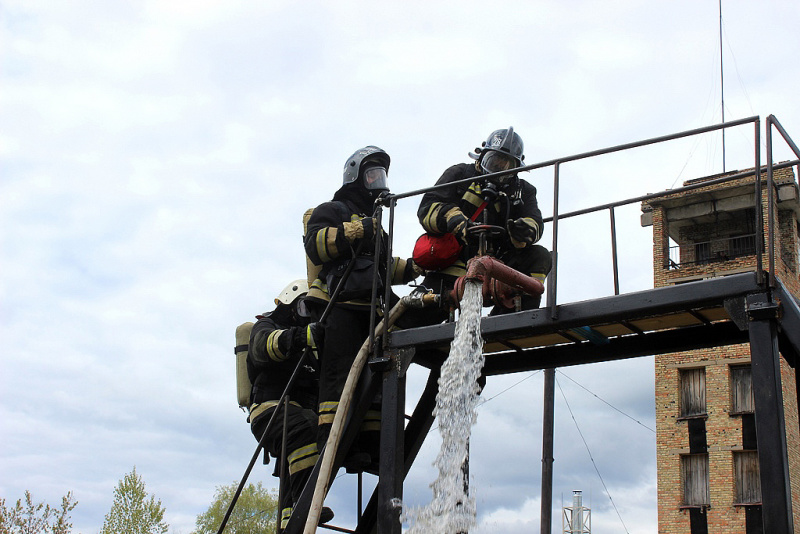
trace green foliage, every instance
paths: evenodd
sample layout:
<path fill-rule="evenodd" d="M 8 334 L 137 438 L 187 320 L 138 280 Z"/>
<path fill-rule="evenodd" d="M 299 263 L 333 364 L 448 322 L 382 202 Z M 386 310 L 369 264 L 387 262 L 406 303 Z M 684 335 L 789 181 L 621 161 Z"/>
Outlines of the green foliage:
<path fill-rule="evenodd" d="M 6 508 L 5 499 L 0 498 L 0 534 L 69 534 L 71 530 L 70 513 L 78 503 L 73 500 L 72 492 L 68 492 L 62 499 L 61 508 L 56 508 L 44 503 L 34 503 L 30 492 L 26 490 L 24 505 L 21 499 L 16 501 L 16 505 L 12 508 Z"/>
<path fill-rule="evenodd" d="M 156 501 L 155 497 L 147 494 L 144 481 L 137 473 L 134 465 L 133 471 L 125 475 L 114 490 L 114 499 L 110 511 L 106 514 L 100 534 L 165 534 L 170 526 L 163 521 L 165 510 L 160 500 Z"/>
<path fill-rule="evenodd" d="M 225 534 L 274 534 L 275 530 L 279 507 L 277 491 L 263 488 L 260 481 L 255 485 L 251 483 L 244 488 L 229 519 L 225 530 Z M 216 534 L 238 486 L 237 481 L 229 485 L 217 487 L 213 501 L 207 511 L 199 515 L 196 520 L 196 530 L 191 534 Z"/>

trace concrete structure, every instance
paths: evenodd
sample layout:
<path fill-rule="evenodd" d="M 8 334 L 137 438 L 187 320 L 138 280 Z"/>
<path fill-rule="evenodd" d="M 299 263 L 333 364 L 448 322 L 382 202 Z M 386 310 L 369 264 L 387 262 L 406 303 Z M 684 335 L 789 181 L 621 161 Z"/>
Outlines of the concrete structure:
<path fill-rule="evenodd" d="M 750 534 L 763 532 L 761 490 L 749 343 L 655 355 L 658 497 L 658 532 L 665 534 Z M 796 298 L 800 295 L 800 202 L 793 167 L 774 171 L 776 209 L 771 213 L 774 232 L 774 255 L 770 261 L 768 246 L 758 242 L 756 229 L 760 223 L 768 236 L 767 194 L 763 195 L 764 220 L 759 222 L 755 202 L 754 176 L 662 197 L 642 203 L 642 226 L 653 226 L 654 286 L 658 288 L 757 270 L 758 263 L 774 268 L 774 274 Z M 794 525 L 800 526 L 800 426 L 794 370 L 781 357 L 780 368 Z M 698 321 L 715 321 L 714 317 L 698 316 Z M 699 179 L 683 185 L 702 183 Z M 767 173 L 761 173 L 765 185 Z"/>

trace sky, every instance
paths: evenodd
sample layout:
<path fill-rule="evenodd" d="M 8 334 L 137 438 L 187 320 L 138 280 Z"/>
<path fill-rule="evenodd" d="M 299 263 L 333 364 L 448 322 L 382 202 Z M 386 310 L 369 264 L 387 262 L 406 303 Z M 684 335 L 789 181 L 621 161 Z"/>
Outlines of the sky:
<path fill-rule="evenodd" d="M 70 490 L 79 504 L 72 513 L 74 532 L 97 533 L 112 503 L 114 487 L 133 467 L 164 506 L 171 533 L 188 534 L 211 502 L 216 487 L 240 480 L 256 444 L 236 403 L 233 345 L 236 326 L 271 308 L 274 296 L 290 281 L 305 276 L 301 221 L 304 210 L 327 200 L 341 184 L 341 168 L 348 156 L 363 145 L 378 145 L 392 156 L 388 182 L 395 194 L 431 186 L 446 167 L 463 161 L 495 129 L 511 126 L 524 138 L 527 164 L 719 123 L 725 120 L 761 116 L 773 115 L 800 140 L 798 2 L 788 0 L 722 1 L 722 77 L 720 73 L 720 14 L 717 0 L 427 2 L 177 0 L 105 1 L 0 0 L 0 497 L 12 503 L 30 489 L 35 500 L 56 504 Z M 652 357 L 557 370 L 553 532 L 561 530 L 561 507 L 571 505 L 572 490 L 582 490 L 595 533 L 656 533 L 655 433 Z M 538 532 L 540 502 L 542 373 L 525 373 L 489 378 L 471 440 L 471 488 L 478 502 L 478 532 Z M 562 213 L 677 187 L 686 180 L 723 171 L 721 134 L 713 133 L 562 166 L 557 209 Z M 613 294 L 607 212 L 562 221 L 559 231 L 558 303 L 569 303 Z M 652 288 L 651 227 L 641 228 L 638 204 L 617 209 L 621 293 Z M 404 486 L 405 502 L 413 507 L 429 501 L 439 435 L 433 430 Z M 417 196 L 398 202 L 394 253 L 406 257 L 422 230 L 415 218 Z M 725 169 L 753 167 L 753 127 L 727 130 Z M 341 476 L 326 501 L 337 513 L 336 525 L 354 526 L 354 476 Z M 554 212 L 553 168 L 527 173 L 545 217 Z M 257 468 L 249 480 L 277 488 L 270 468 Z M 420 392 L 425 374 L 412 365 L 408 396 Z M 776 142 L 776 160 L 790 160 L 789 152 Z M 553 244 L 549 224 L 541 243 Z"/>

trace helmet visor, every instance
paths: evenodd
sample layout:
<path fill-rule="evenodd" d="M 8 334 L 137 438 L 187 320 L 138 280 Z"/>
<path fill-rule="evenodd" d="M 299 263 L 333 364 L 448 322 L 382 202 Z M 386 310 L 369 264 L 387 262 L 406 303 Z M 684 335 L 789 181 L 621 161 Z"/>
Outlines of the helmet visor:
<path fill-rule="evenodd" d="M 489 173 L 493 173 L 512 169 L 518 166 L 516 159 L 508 155 L 495 151 L 489 151 L 484 157 L 481 162 L 481 165 L 485 172 Z"/>
<path fill-rule="evenodd" d="M 485 173 L 490 174 L 510 170 L 518 167 L 518 163 L 514 157 L 495 151 L 489 151 L 481 161 L 481 167 Z M 507 174 L 491 178 L 491 180 L 500 184 L 504 184 L 509 182 L 513 178 L 514 174 Z"/>
<path fill-rule="evenodd" d="M 372 167 L 364 171 L 364 185 L 367 190 L 388 190 L 387 172 L 385 168 L 381 167 Z"/>
<path fill-rule="evenodd" d="M 304 318 L 309 318 L 311 315 L 310 311 L 307 306 L 304 299 L 298 299 L 297 301 L 296 312 L 299 317 Z"/>

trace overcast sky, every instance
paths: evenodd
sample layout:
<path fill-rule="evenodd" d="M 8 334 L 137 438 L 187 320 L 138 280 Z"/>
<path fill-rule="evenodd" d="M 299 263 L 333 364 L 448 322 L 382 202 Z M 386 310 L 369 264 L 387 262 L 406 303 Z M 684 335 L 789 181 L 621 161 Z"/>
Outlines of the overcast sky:
<path fill-rule="evenodd" d="M 715 0 L 365 2 L 195 0 L 93 1 L 0 0 L 0 490 L 0 497 L 14 503 L 26 490 L 54 505 L 69 490 L 79 502 L 73 514 L 75 532 L 97 533 L 111 505 L 115 484 L 134 467 L 164 506 L 173 533 L 188 534 L 218 486 L 239 480 L 256 444 L 235 398 L 234 328 L 269 308 L 280 288 L 306 272 L 300 234 L 302 211 L 329 199 L 341 183 L 343 162 L 357 148 L 374 143 L 391 154 L 390 186 L 396 194 L 432 185 L 447 166 L 462 161 L 492 130 L 512 125 L 525 141 L 528 164 L 721 122 L 719 11 Z M 572 490 L 583 490 L 595 532 L 656 533 L 654 403 L 652 358 L 561 369 L 557 375 L 553 531 L 561 531 L 561 505 L 571 505 Z M 477 496 L 480 532 L 528 533 L 539 530 L 542 373 L 490 378 L 471 443 L 472 490 Z M 773 115 L 800 140 L 798 1 L 724 1 L 723 12 L 725 119 Z M 685 180 L 722 171 L 722 142 L 718 133 L 562 166 L 559 210 L 563 212 L 677 187 Z M 607 212 L 563 222 L 559 230 L 559 303 L 584 300 L 613 293 Z M 638 205 L 617 210 L 622 292 L 652 288 L 651 228 L 640 228 Z M 438 440 L 435 430 L 406 482 L 406 503 L 423 504 L 429 500 Z M 415 219 L 418 198 L 399 202 L 395 253 L 407 257 L 421 228 Z M 727 138 L 727 170 L 753 166 L 753 127 L 730 129 Z M 328 499 L 340 526 L 354 526 L 353 476 L 340 478 Z M 545 217 L 553 214 L 552 168 L 529 173 Z M 270 468 L 262 468 L 250 478 L 276 488 Z M 409 395 L 422 388 L 423 374 L 412 368 Z"/>

